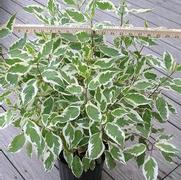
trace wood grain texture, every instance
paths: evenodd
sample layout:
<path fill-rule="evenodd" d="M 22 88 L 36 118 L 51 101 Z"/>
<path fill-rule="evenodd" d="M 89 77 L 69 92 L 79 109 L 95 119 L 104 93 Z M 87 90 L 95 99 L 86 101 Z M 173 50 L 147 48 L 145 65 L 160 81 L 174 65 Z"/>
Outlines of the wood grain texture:
<path fill-rule="evenodd" d="M 181 165 L 180 165 L 175 169 L 174 170 L 174 171 L 167 176 L 162 179 L 166 180 L 180 180 L 181 178 L 180 179 L 181 175 Z"/>
<path fill-rule="evenodd" d="M 24 178 L 28 180 L 50 180 L 56 180 L 60 177 L 56 168 L 53 168 L 51 172 L 45 172 L 43 166 L 42 162 L 35 157 L 34 157 L 31 159 L 28 157 L 24 150 L 18 153 L 14 154 L 8 153 L 7 150 L 8 143 L 11 142 L 12 138 L 19 133 L 19 130 L 18 130 L 13 127 L 9 127 L 0 131 L 0 145 L 1 149 L 5 152 L 6 156 L 8 156 L 9 160 L 13 163 L 21 174 L 23 174 Z"/>
<path fill-rule="evenodd" d="M 4 152 L 0 151 L 0 180 L 24 180 L 24 176 L 23 178 L 22 175 L 19 174 L 19 173 L 12 164 L 6 157 L 3 153 Z"/>

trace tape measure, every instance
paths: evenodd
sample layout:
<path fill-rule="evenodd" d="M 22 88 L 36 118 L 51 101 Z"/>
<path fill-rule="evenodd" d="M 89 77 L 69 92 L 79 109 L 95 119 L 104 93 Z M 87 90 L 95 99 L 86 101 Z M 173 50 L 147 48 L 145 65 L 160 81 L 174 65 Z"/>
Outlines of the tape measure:
<path fill-rule="evenodd" d="M 154 28 L 134 27 L 128 27 L 112 26 L 108 26 L 98 29 L 94 29 L 89 26 L 77 26 L 73 25 L 65 26 L 58 26 L 50 25 L 52 26 L 47 25 L 23 24 L 15 24 L 14 27 L 13 31 L 17 32 L 32 33 L 44 32 L 47 33 L 71 33 L 82 32 L 86 32 L 90 33 L 93 32 L 100 35 L 116 35 L 127 36 L 144 37 L 163 38 L 181 38 L 181 29 L 169 29 L 160 27 L 158 28 Z"/>

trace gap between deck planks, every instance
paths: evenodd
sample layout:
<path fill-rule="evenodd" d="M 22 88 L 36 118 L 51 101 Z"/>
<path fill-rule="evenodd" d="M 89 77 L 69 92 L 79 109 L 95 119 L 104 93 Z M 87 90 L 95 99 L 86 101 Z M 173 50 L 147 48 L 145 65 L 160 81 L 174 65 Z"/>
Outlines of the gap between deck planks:
<path fill-rule="evenodd" d="M 7 158 L 3 153 L 4 152 L 0 151 L 0 180 L 24 180 L 24 179 L 18 172 Z"/>

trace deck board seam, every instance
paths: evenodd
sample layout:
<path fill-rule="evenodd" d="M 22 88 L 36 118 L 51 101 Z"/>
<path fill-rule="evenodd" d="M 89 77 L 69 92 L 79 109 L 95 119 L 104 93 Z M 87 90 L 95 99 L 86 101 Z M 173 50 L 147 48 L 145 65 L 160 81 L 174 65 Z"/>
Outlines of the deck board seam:
<path fill-rule="evenodd" d="M 17 168 L 11 161 L 4 151 L 2 149 L 1 151 L 2 153 L 9 162 L 17 172 L 21 177 L 23 180 L 27 180 L 25 178 Z"/>
<path fill-rule="evenodd" d="M 181 23 L 179 23 L 170 19 L 163 16 L 157 13 L 152 11 L 151 13 L 156 15 L 162 18 L 172 22 L 178 25 L 181 25 Z M 132 2 L 128 1 L 128 2 L 136 7 L 143 8 L 142 6 L 135 4 Z M 176 13 L 173 11 L 172 11 L 172 12 Z M 181 15 L 181 14 L 177 14 L 180 15 Z M 152 2 L 152 4 L 153 4 L 153 3 Z"/>
<path fill-rule="evenodd" d="M 160 2 L 159 6 L 165 9 L 175 13 L 178 15 L 181 15 L 181 13 L 175 12 L 176 11 L 172 11 L 172 9 L 170 9 L 164 6 L 163 7 L 161 3 Z M 151 2 L 153 1 L 148 0 L 146 0 L 152 4 L 155 4 Z M 181 6 L 181 4 L 178 5 Z M 175 1 L 174 3 L 176 4 Z M 157 4 L 156 5 L 157 7 Z"/>
<path fill-rule="evenodd" d="M 117 180 L 110 174 L 109 174 L 105 168 L 103 168 L 103 172 L 104 172 L 113 180 Z"/>
<path fill-rule="evenodd" d="M 177 168 L 181 167 L 181 163 L 177 166 L 165 176 L 160 180 L 163 180 L 173 173 Z"/>

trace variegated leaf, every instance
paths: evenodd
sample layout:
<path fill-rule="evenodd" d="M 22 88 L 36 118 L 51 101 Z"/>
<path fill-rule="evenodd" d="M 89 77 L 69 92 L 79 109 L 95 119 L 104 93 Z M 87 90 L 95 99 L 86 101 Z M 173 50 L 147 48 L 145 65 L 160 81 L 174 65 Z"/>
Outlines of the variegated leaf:
<path fill-rule="evenodd" d="M 75 9 L 71 8 L 67 9 L 66 10 L 66 11 L 68 15 L 68 17 L 69 15 L 71 19 L 76 22 L 84 22 L 85 20 L 85 16 L 79 11 Z"/>
<path fill-rule="evenodd" d="M 142 105 L 150 104 L 151 100 L 150 102 L 150 99 L 149 99 L 145 96 L 141 94 L 137 93 L 131 93 L 127 95 L 126 94 L 125 100 L 132 105 L 136 107 Z"/>
<path fill-rule="evenodd" d="M 8 147 L 8 151 L 11 152 L 15 153 L 16 151 L 16 153 L 20 151 L 23 147 L 25 143 L 25 138 L 24 133 L 20 133 L 22 134 L 17 135 L 12 141 L 9 145 Z"/>
<path fill-rule="evenodd" d="M 23 75 L 29 71 L 30 69 L 30 65 L 24 62 L 25 63 L 21 62 L 20 63 L 16 63 L 11 66 L 8 71 L 10 73 L 19 75 Z"/>
<path fill-rule="evenodd" d="M 156 107 L 158 111 L 159 114 L 164 121 L 168 120 L 169 114 L 168 104 L 167 104 L 166 100 L 162 97 L 158 97 L 156 100 Z"/>
<path fill-rule="evenodd" d="M 143 170 L 143 174 L 146 180 L 157 180 L 158 172 L 158 165 L 156 161 L 153 157 L 148 156 L 145 161 L 143 165 L 142 172 Z"/>
<path fill-rule="evenodd" d="M 172 144 L 166 141 L 159 141 L 161 142 L 157 142 L 155 145 L 157 148 L 163 152 L 168 153 L 174 154 L 179 152 L 179 150 Z"/>
<path fill-rule="evenodd" d="M 174 70 L 176 64 L 174 59 L 172 55 L 168 52 L 164 52 L 163 56 L 164 64 L 167 70 L 172 71 Z"/>
<path fill-rule="evenodd" d="M 88 147 L 88 156 L 91 160 L 98 159 L 100 156 L 101 158 L 101 156 L 104 151 L 105 147 L 103 143 L 101 134 L 99 133 L 95 133 L 97 134 L 94 134 L 90 137 Z"/>
<path fill-rule="evenodd" d="M 69 147 L 73 146 L 72 145 L 73 139 L 74 141 L 75 133 L 75 128 L 71 123 L 67 123 L 65 127 L 63 129 L 63 133 L 65 140 Z"/>
<path fill-rule="evenodd" d="M 52 132 L 48 131 L 46 134 L 45 139 L 45 143 L 47 144 L 48 148 L 53 154 L 53 156 L 54 154 L 57 158 L 62 150 L 62 143 L 61 138 Z"/>
<path fill-rule="evenodd" d="M 34 101 L 34 99 L 36 96 L 38 92 L 37 81 L 38 80 L 32 79 L 31 79 L 27 82 L 26 83 L 23 88 L 21 94 L 22 103 L 25 105 L 26 105 Z"/>
<path fill-rule="evenodd" d="M 125 159 L 124 154 L 120 147 L 116 144 L 112 143 L 109 143 L 109 151 L 112 157 L 117 161 L 121 163 L 125 164 Z"/>
<path fill-rule="evenodd" d="M 114 5 L 111 1 L 107 0 L 97 0 L 96 3 L 96 5 L 99 9 L 104 10 L 110 11 L 111 10 L 112 11 L 116 9 Z"/>
<path fill-rule="evenodd" d="M 42 113 L 45 114 L 49 114 L 52 110 L 54 105 L 54 101 L 53 97 L 49 97 L 46 99 L 45 100 L 43 103 L 42 108 Z"/>
<path fill-rule="evenodd" d="M 25 136 L 26 139 L 30 142 L 36 147 L 39 148 L 41 145 L 42 138 L 39 126 L 37 126 L 35 122 L 28 120 L 30 121 L 27 121 L 23 128 Z"/>
<path fill-rule="evenodd" d="M 67 86 L 66 89 L 68 92 L 74 95 L 81 95 L 83 92 L 83 87 L 77 84 L 71 84 Z"/>
<path fill-rule="evenodd" d="M 15 21 L 15 16 L 17 15 L 12 15 L 9 19 L 5 25 L 5 27 L 4 25 L 1 29 L 0 27 L 0 39 L 3 38 L 4 38 L 10 34 L 12 32 L 14 23 Z"/>
<path fill-rule="evenodd" d="M 78 178 L 82 175 L 83 171 L 83 167 L 82 162 L 78 156 L 77 155 L 73 157 L 73 160 L 71 165 L 71 169 L 73 173 L 75 176 L 76 177 Z"/>
<path fill-rule="evenodd" d="M 106 135 L 110 138 L 115 142 L 120 145 L 123 145 L 125 140 L 125 134 L 124 132 L 117 124 L 109 122 L 110 123 L 107 123 L 105 127 L 105 131 Z"/>
<path fill-rule="evenodd" d="M 131 147 L 125 149 L 124 152 L 127 153 L 128 153 L 136 157 L 140 156 L 142 154 L 146 151 L 146 145 L 141 143 L 140 144 L 136 144 L 131 146 Z"/>
<path fill-rule="evenodd" d="M 52 121 L 53 125 L 56 125 L 58 123 L 64 123 L 75 120 L 80 114 L 80 106 L 77 106 L 71 105 L 67 107 L 66 107 L 61 114 L 62 115 L 55 116 Z"/>
<path fill-rule="evenodd" d="M 52 69 L 49 69 L 45 70 L 42 74 L 43 80 L 48 83 L 59 86 L 64 87 L 64 81 L 63 83 L 62 77 L 60 73 Z"/>
<path fill-rule="evenodd" d="M 13 115 L 11 111 L 5 111 L 7 112 L 0 113 L 0 129 L 3 129 L 7 127 L 11 122 L 13 118 Z"/>
<path fill-rule="evenodd" d="M 88 116 L 90 120 L 97 122 L 101 122 L 102 118 L 102 115 L 100 110 L 97 106 L 93 104 L 89 101 L 86 105 L 86 110 L 87 116 Z"/>
<path fill-rule="evenodd" d="M 116 162 L 114 158 L 112 156 L 110 152 L 106 150 L 105 153 L 105 162 L 107 167 L 111 170 L 115 168 L 116 166 Z"/>

